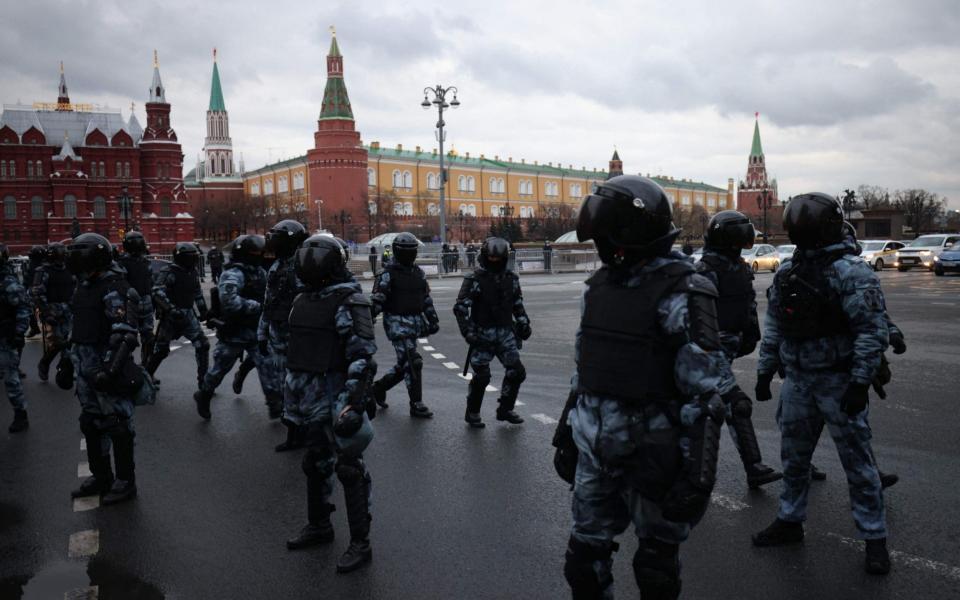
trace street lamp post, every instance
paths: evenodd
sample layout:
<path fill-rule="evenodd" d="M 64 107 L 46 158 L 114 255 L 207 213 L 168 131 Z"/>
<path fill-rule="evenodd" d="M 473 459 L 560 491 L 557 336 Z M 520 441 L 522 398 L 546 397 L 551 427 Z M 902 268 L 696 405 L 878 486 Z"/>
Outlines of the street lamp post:
<path fill-rule="evenodd" d="M 767 212 L 770 205 L 770 200 L 771 196 L 768 189 L 764 188 L 760 193 L 757 199 L 758 208 L 762 210 L 763 236 L 763 242 L 768 244 L 768 231 Z"/>
<path fill-rule="evenodd" d="M 315 204 L 318 208 L 318 231 L 323 231 L 322 220 L 322 212 L 323 200 L 319 198 L 315 199 Z"/>
<path fill-rule="evenodd" d="M 341 227 L 341 239 L 346 240 L 345 229 L 346 224 L 351 223 L 352 219 L 351 214 L 345 210 L 341 210 L 338 214 L 335 215 L 335 221 L 339 223 Z"/>
<path fill-rule="evenodd" d="M 121 212 L 124 220 L 124 232 L 126 233 L 129 229 L 129 222 L 132 200 L 128 193 L 128 186 L 122 186 L 121 190 L 121 194 L 119 198 Z"/>
<path fill-rule="evenodd" d="M 446 242 L 446 232 L 445 217 L 446 213 L 445 202 L 445 185 L 447 181 L 447 176 L 444 166 L 444 158 L 443 143 L 445 139 L 443 113 L 444 109 L 450 107 L 455 108 L 459 107 L 460 103 L 457 98 L 458 89 L 453 86 L 445 88 L 438 84 L 433 88 L 428 87 L 424 89 L 424 98 L 421 105 L 425 110 L 429 110 L 432 104 L 437 106 L 439 116 L 436 126 L 436 137 L 439 143 L 440 191 L 439 197 L 440 211 L 440 230 L 441 244 Z M 445 100 L 448 93 L 452 93 L 453 97 L 449 103 Z M 433 100 L 428 99 L 429 94 L 433 94 Z"/>

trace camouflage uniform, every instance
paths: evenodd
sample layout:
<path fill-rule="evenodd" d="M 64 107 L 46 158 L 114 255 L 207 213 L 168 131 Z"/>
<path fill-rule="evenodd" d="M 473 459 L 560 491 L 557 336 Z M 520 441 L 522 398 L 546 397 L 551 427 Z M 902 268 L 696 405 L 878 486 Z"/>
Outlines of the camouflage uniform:
<path fill-rule="evenodd" d="M 61 264 L 48 263 L 36 270 L 31 291 L 34 306 L 39 310 L 41 322 L 45 335 L 45 343 L 44 352 L 39 364 L 40 379 L 46 381 L 49 367 L 58 354 L 68 349 L 73 316 L 70 304 L 76 284 L 76 278 Z"/>
<path fill-rule="evenodd" d="M 27 405 L 19 375 L 20 351 L 23 346 L 23 339 L 29 327 L 31 309 L 25 289 L 15 274 L 12 265 L 8 264 L 0 268 L 0 286 L 2 286 L 2 297 L 0 297 L 0 376 L 6 388 L 6 394 L 15 411 L 24 411 Z"/>
<path fill-rule="evenodd" d="M 136 319 L 141 345 L 141 362 L 146 366 L 154 349 L 155 343 L 155 309 L 152 296 L 153 280 L 150 259 L 145 256 L 125 254 L 120 259 L 119 263 L 128 273 L 127 279 L 137 291 L 140 298 L 140 304 L 136 313 Z"/>
<path fill-rule="evenodd" d="M 283 387 L 286 374 L 286 357 L 289 334 L 288 317 L 293 300 L 297 294 L 305 289 L 294 271 L 294 258 L 291 257 L 274 261 L 267 273 L 267 286 L 263 306 L 264 306 L 257 332 L 257 339 L 259 344 L 266 342 L 268 351 L 261 361 L 262 368 L 257 371 L 265 392 L 269 389 L 276 397 L 267 397 L 267 403 L 273 405 L 282 405 L 284 396 Z"/>
<path fill-rule="evenodd" d="M 153 352 L 146 367 L 148 372 L 153 375 L 163 360 L 169 355 L 171 342 L 181 337 L 187 338 L 194 347 L 197 365 L 197 380 L 199 385 L 208 369 L 210 344 L 194 310 L 195 305 L 202 319 L 206 318 L 207 308 L 203 293 L 194 273 L 172 263 L 165 267 L 158 277 L 152 291 L 157 307 L 163 307 Z M 193 284 L 192 297 L 189 288 L 178 292 L 179 278 L 183 278 Z"/>
<path fill-rule="evenodd" d="M 467 400 L 469 413 L 479 413 L 484 391 L 491 378 L 489 365 L 495 356 L 505 368 L 499 401 L 499 411 L 513 411 L 520 385 L 526 379 L 526 371 L 520 360 L 519 351 L 522 344 L 516 333 L 525 330 L 529 333 L 530 321 L 525 311 L 519 277 L 511 271 L 492 273 L 481 266 L 465 276 L 457 299 L 453 309 L 462 335 L 469 341 L 474 338 L 470 362 L 474 375 L 470 382 Z M 497 299 L 498 305 L 492 306 L 490 298 L 484 298 L 481 277 L 490 277 L 497 281 L 507 280 L 507 297 Z M 497 314 L 502 324 L 486 325 L 479 322 L 484 311 L 491 311 Z"/>
<path fill-rule="evenodd" d="M 419 266 L 405 266 L 395 261 L 376 276 L 371 296 L 374 317 L 382 312 L 385 331 L 395 350 L 397 362 L 375 385 L 385 392 L 401 381 L 405 381 L 411 404 L 422 401 L 422 374 L 423 360 L 418 351 L 417 339 L 435 333 L 439 330 L 439 318 L 433 304 L 425 274 Z M 400 276 L 423 287 L 413 291 L 414 296 L 409 300 L 418 306 L 405 307 L 398 304 L 403 301 L 396 296 L 402 294 L 391 286 L 393 276 Z"/>
<path fill-rule="evenodd" d="M 871 433 L 866 410 L 854 416 L 847 415 L 840 404 L 849 383 L 868 385 L 873 381 L 888 343 L 889 330 L 883 296 L 877 276 L 861 258 L 847 254 L 851 249 L 848 241 L 805 253 L 804 260 L 819 261 L 834 308 L 844 320 L 846 331 L 839 329 L 833 334 L 805 339 L 785 336 L 781 316 L 781 283 L 795 263 L 796 256 L 783 262 L 767 292 L 769 302 L 758 366 L 759 376 L 770 376 L 783 366 L 787 375 L 781 389 L 778 419 L 782 434 L 781 451 L 784 473 L 778 520 L 799 523 L 805 520 L 810 478 L 810 461 L 825 420 L 836 446 L 847 477 L 854 521 L 863 539 L 881 539 L 886 537 L 885 510 L 878 472 L 870 444 Z"/>
<path fill-rule="evenodd" d="M 567 416 L 579 454 L 576 469 L 573 498 L 573 523 L 567 567 L 567 578 L 576 577 L 576 561 L 572 562 L 571 553 L 586 556 L 605 598 L 613 598 L 611 554 L 617 546 L 613 540 L 633 522 L 640 544 L 633 563 L 639 582 L 641 568 L 667 573 L 678 581 L 680 568 L 677 556 L 657 562 L 644 557 L 667 555 L 686 539 L 701 515 L 681 521 L 667 519 L 663 512 L 671 489 L 684 478 L 682 459 L 690 460 L 694 424 L 709 418 L 706 398 L 715 396 L 723 380 L 727 362 L 718 344 L 714 348 L 694 334 L 690 306 L 693 288 L 712 302 L 716 292 L 709 281 L 693 272 L 693 267 L 683 255 L 675 252 L 633 268 L 620 286 L 640 290 L 670 271 L 679 274 L 683 286 L 668 289 L 655 306 L 659 334 L 677 347 L 673 363 L 672 378 L 681 397 L 643 402 L 598 395 L 585 390 L 575 375 L 573 385 L 576 403 Z M 580 365 L 583 328 L 577 332 L 575 354 Z M 587 287 L 581 312 L 586 314 Z M 708 406 L 711 410 L 720 411 L 719 406 Z"/>
<path fill-rule="evenodd" d="M 246 351 L 253 358 L 260 377 L 261 387 L 266 398 L 276 397 L 282 391 L 270 386 L 273 381 L 265 372 L 269 373 L 272 366 L 257 349 L 257 329 L 264 299 L 260 292 L 266 289 L 266 274 L 263 268 L 234 262 L 229 264 L 222 274 L 218 283 L 221 311 L 221 318 L 227 323 L 217 329 L 217 343 L 213 353 L 212 365 L 204 377 L 200 387 L 201 392 L 212 394 L 233 366 L 242 352 Z M 241 292 L 260 297 L 244 297 Z M 256 290 L 253 294 L 244 290 Z"/>
<path fill-rule="evenodd" d="M 211 274 L 214 283 L 218 283 L 223 269 L 223 255 L 220 250 L 216 248 L 213 248 L 207 252 L 207 260 L 210 266 Z"/>
<path fill-rule="evenodd" d="M 22 282 L 24 287 L 29 294 L 33 285 L 36 272 L 43 264 L 42 260 L 37 260 L 30 258 L 23 267 L 23 273 Z M 39 324 L 37 318 L 35 310 L 36 306 L 33 303 L 33 298 L 28 296 L 28 302 L 30 306 L 29 329 L 29 335 L 35 335 L 40 332 Z"/>

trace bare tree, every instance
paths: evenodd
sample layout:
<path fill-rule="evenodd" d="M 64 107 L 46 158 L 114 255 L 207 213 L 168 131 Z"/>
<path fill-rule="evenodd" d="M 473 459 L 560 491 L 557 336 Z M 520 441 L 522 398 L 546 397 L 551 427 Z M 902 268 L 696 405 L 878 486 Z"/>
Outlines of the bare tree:
<path fill-rule="evenodd" d="M 909 189 L 905 190 L 896 190 L 893 205 L 904 213 L 906 223 L 916 234 L 935 230 L 945 210 L 946 201 L 936 194 L 923 189 Z"/>
<path fill-rule="evenodd" d="M 862 207 L 867 209 L 891 207 L 891 195 L 888 189 L 880 186 L 875 186 L 862 184 L 858 187 L 856 195 L 859 200 Z"/>

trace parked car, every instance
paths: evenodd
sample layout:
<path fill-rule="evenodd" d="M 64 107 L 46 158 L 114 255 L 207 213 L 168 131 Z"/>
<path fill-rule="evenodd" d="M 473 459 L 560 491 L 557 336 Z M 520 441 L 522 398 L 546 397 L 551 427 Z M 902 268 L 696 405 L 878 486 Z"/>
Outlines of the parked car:
<path fill-rule="evenodd" d="M 745 249 L 741 251 L 741 257 L 752 269 L 754 273 L 758 272 L 762 269 L 768 269 L 773 273 L 780 267 L 780 256 L 777 250 L 774 246 L 767 244 L 758 244 L 749 249 Z"/>
<path fill-rule="evenodd" d="M 960 272 L 960 241 L 956 241 L 952 246 L 943 250 L 940 255 L 934 257 L 934 273 L 938 276 L 942 276 L 947 272 Z"/>
<path fill-rule="evenodd" d="M 924 267 L 930 270 L 934 270 L 934 258 L 942 253 L 945 248 L 952 246 L 955 242 L 960 241 L 960 233 L 955 234 L 936 234 L 922 235 L 911 242 L 897 252 L 895 265 L 899 271 L 906 271 L 914 267 Z"/>
<path fill-rule="evenodd" d="M 796 249 L 796 245 L 790 244 L 783 245 L 777 246 L 777 252 L 779 256 L 780 261 L 782 262 L 787 259 L 792 257 L 793 254 Z"/>
<path fill-rule="evenodd" d="M 889 266 L 893 266 L 896 261 L 896 255 L 897 251 L 906 245 L 902 242 L 891 240 L 864 240 L 859 242 L 862 249 L 861 256 L 867 263 L 871 264 L 875 271 L 880 271 Z"/>

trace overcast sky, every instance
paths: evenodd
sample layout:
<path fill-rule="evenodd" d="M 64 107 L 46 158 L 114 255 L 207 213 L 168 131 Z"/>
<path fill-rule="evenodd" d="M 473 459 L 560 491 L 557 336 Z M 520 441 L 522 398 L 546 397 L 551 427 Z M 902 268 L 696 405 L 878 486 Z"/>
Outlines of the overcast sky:
<path fill-rule="evenodd" d="M 243 153 L 248 171 L 277 159 L 299 155 L 312 145 L 324 84 L 330 25 L 335 25 L 345 64 L 345 78 L 363 142 L 433 149 L 435 115 L 421 110 L 422 87 L 439 83 L 458 86 L 462 107 L 448 116 L 449 140 L 459 152 L 604 168 L 615 146 L 627 171 L 687 177 L 725 187 L 727 178 L 744 178 L 755 112 L 759 112 L 768 169 L 779 180 L 781 197 L 814 190 L 833 193 L 864 183 L 898 188 L 923 187 L 948 197 L 960 209 L 960 3 L 955 0 L 872 1 L 816 0 L 795 3 L 699 0 L 566 2 L 555 0 L 436 2 L 283 1 L 179 2 L 29 0 L 5 3 L 0 28 L 0 102 L 55 101 L 59 60 L 65 61 L 71 100 L 121 106 L 126 117 L 132 100 L 142 124 L 154 49 L 158 50 L 173 123 L 185 152 L 185 172 L 193 167 L 203 142 L 210 83 L 212 47 L 216 46 L 236 157 Z"/>

